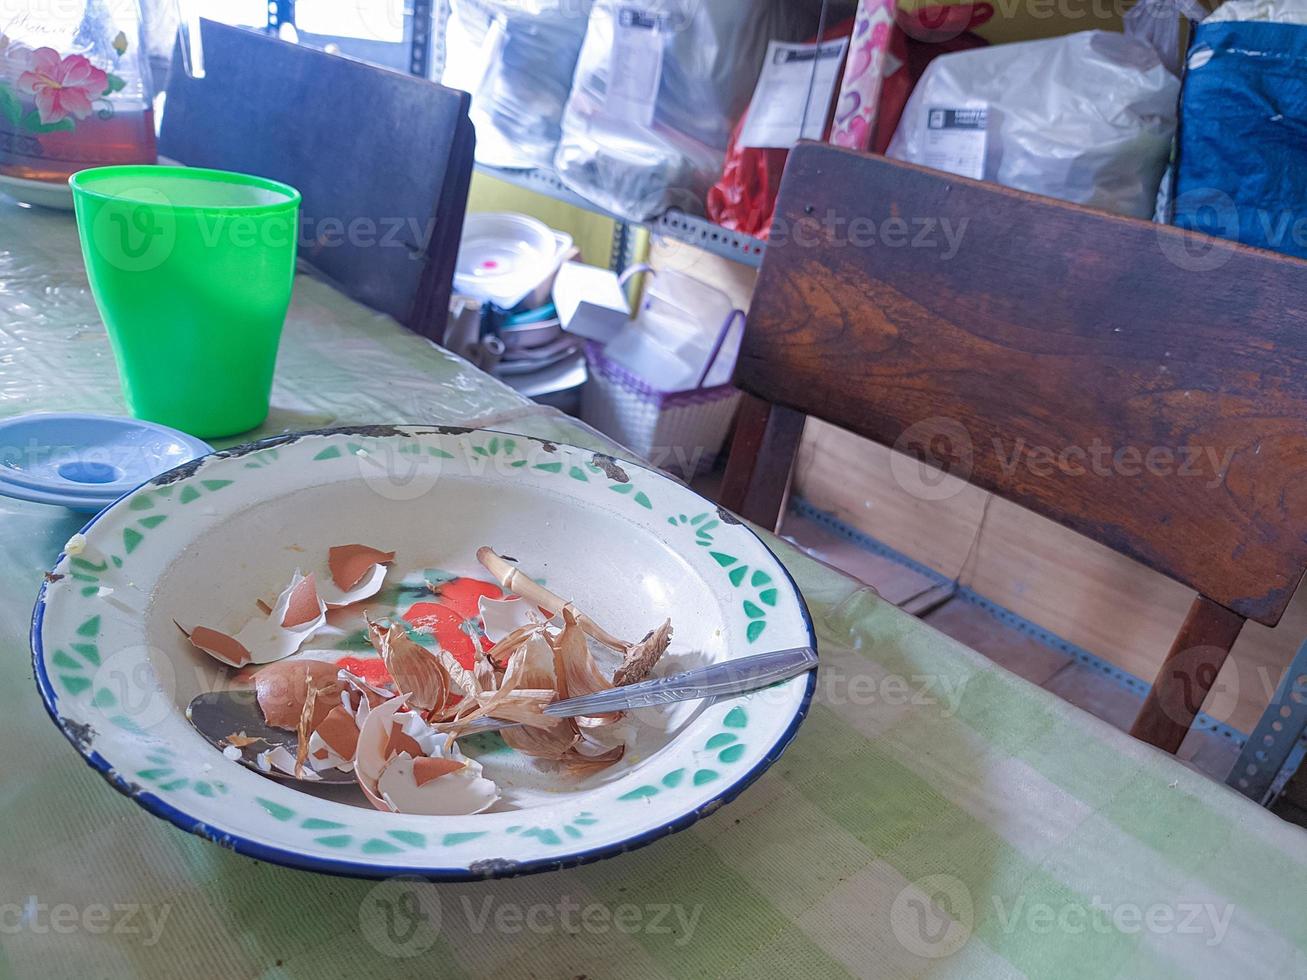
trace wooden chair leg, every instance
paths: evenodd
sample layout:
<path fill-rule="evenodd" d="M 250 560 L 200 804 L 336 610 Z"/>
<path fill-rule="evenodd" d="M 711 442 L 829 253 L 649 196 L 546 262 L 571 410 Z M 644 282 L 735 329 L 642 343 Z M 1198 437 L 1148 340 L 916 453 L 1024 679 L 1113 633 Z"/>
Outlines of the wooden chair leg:
<path fill-rule="evenodd" d="M 761 526 L 775 531 L 782 514 L 805 421 L 804 414 L 744 394 L 725 473 L 720 502 L 724 507 Z"/>
<path fill-rule="evenodd" d="M 1245 621 L 1243 617 L 1200 595 L 1195 600 L 1159 672 L 1131 729 L 1131 735 L 1172 753 L 1178 750 L 1217 676 Z"/>

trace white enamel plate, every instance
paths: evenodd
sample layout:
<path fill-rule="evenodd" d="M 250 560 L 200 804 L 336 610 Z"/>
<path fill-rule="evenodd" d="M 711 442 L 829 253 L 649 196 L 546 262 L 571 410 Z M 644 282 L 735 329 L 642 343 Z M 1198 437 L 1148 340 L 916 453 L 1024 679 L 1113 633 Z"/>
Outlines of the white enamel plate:
<path fill-rule="evenodd" d="M 670 616 L 675 638 L 656 675 L 771 650 L 816 644 L 804 602 L 781 564 L 752 531 L 690 490 L 650 470 L 581 450 L 505 433 L 410 426 L 357 428 L 283 437 L 202 458 L 144 485 L 95 518 L 48 575 L 35 610 L 32 637 L 36 681 L 53 720 L 96 770 L 147 809 L 183 828 L 253 857 L 313 870 L 368 876 L 415 874 L 452 881 L 558 868 L 617 854 L 688 826 L 738 794 L 778 757 L 798 729 L 815 685 L 814 673 L 731 700 L 636 711 L 622 762 L 586 778 L 553 771 L 508 749 L 495 735 L 465 740 L 465 749 L 499 785 L 503 799 L 485 814 L 443 817 L 378 812 L 353 787 L 305 789 L 267 779 L 228 760 L 189 726 L 183 711 L 195 694 L 232 684 L 230 671 L 190 646 L 174 623 L 207 621 L 281 589 L 296 569 L 319 569 L 330 546 L 357 543 L 398 552 L 385 591 L 362 607 L 386 617 L 421 599 L 423 575 L 490 577 L 475 563 L 476 548 L 488 544 L 621 636 L 637 638 Z M 343 656 L 368 656 L 361 634 L 347 620 L 326 644 Z"/>

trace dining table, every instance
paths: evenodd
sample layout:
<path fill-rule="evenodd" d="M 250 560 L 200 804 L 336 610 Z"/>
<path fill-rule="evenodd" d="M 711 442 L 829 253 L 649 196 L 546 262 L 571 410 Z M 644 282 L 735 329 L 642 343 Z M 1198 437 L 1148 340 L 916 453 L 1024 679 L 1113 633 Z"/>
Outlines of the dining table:
<path fill-rule="evenodd" d="M 50 720 L 34 683 L 28 631 L 40 582 L 86 517 L 58 507 L 0 499 L 0 977 L 742 977 L 1088 977 L 1307 976 L 1307 834 L 1231 790 L 1029 683 L 882 599 L 874 589 L 771 535 L 763 535 L 803 592 L 819 638 L 820 669 L 809 714 L 785 754 L 737 798 L 684 830 L 617 857 L 525 877 L 458 883 L 333 877 L 257 861 L 157 820 L 89 767 Z M 217 442 L 219 448 L 289 431 L 375 423 L 416 423 L 484 427 L 572 444 L 630 459 L 632 454 L 576 419 L 529 401 L 495 379 L 302 269 L 285 324 L 268 418 L 259 430 Z M 0 415 L 62 410 L 125 416 L 112 351 L 89 288 L 72 213 L 0 204 Z"/>

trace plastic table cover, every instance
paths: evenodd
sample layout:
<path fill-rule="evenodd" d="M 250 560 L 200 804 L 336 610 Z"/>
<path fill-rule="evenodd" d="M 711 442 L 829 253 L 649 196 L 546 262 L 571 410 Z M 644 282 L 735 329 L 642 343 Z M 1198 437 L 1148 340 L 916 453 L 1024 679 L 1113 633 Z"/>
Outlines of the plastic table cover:
<path fill-rule="evenodd" d="M 38 581 L 83 519 L 62 509 L 4 500 L 0 513 L 0 976 L 432 977 L 1087 976 L 1306 975 L 1307 836 L 1229 791 L 1007 672 L 881 600 L 873 591 L 775 541 L 813 610 L 822 645 L 817 699 L 797 739 L 778 763 L 736 801 L 681 833 L 619 858 L 529 878 L 459 885 L 332 878 L 263 864 L 179 831 L 109 789 L 49 722 L 33 683 L 26 631 Z M 299 277 L 282 345 L 272 415 L 259 435 L 336 423 L 429 422 L 486 425 L 613 450 L 602 438 L 560 415 L 528 404 L 503 385 L 312 278 Z M 87 287 L 71 215 L 0 205 L 0 411 L 67 410 L 123 413 L 111 353 Z"/>

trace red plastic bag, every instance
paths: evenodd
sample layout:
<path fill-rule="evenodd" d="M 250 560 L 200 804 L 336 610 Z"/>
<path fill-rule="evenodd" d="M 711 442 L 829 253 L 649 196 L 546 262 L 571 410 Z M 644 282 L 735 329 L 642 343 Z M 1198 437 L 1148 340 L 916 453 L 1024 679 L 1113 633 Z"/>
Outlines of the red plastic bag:
<path fill-rule="evenodd" d="M 883 81 L 872 150 L 881 154 L 888 147 L 911 91 L 931 60 L 939 55 L 988 44 L 969 30 L 990 20 L 995 8 L 987 2 L 925 7 L 912 12 L 899 11 L 889 47 L 889 64 L 897 66 Z M 737 123 L 728 151 L 722 177 L 709 192 L 706 203 L 708 216 L 724 228 L 764 239 L 768 237 L 782 173 L 789 153 L 786 149 L 743 148 L 737 145 L 748 114 Z M 854 22 L 852 18 L 824 32 L 823 42 L 850 36 Z"/>

